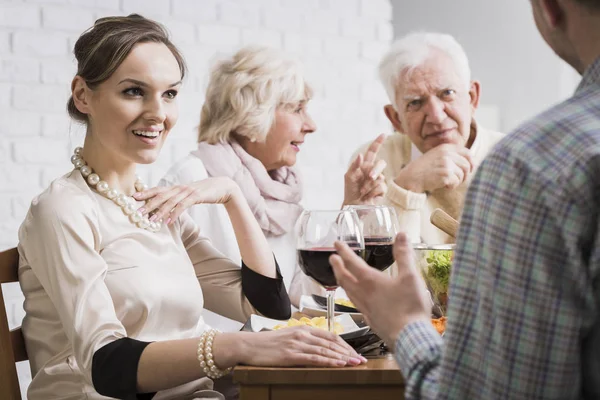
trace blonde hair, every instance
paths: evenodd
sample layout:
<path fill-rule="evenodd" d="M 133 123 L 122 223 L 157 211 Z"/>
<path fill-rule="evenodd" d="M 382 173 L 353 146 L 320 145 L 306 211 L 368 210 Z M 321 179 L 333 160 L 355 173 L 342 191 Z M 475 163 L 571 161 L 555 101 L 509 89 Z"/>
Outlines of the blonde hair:
<path fill-rule="evenodd" d="M 248 46 L 241 49 L 230 58 L 218 62 L 212 69 L 201 114 L 198 138 L 198 142 L 207 142 L 211 144 L 229 141 L 232 132 L 255 141 L 264 141 L 275 119 L 275 112 L 278 107 L 295 107 L 312 96 L 312 89 L 304 80 L 300 63 L 277 50 L 261 46 Z"/>
<path fill-rule="evenodd" d="M 463 81 L 466 88 L 470 86 L 471 72 L 467 56 L 462 47 L 451 35 L 431 32 L 413 32 L 395 41 L 388 52 L 379 64 L 379 77 L 388 95 L 391 104 L 397 109 L 395 94 L 399 78 L 405 72 L 409 73 L 415 68 L 424 63 L 434 50 L 443 51 L 451 58 L 455 66 L 457 72 Z"/>

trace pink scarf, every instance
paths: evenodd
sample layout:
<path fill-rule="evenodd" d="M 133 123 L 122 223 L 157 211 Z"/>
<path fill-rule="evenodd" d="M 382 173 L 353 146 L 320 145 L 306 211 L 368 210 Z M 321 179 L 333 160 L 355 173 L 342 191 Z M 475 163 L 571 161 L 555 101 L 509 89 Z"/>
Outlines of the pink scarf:
<path fill-rule="evenodd" d="M 294 227 L 296 221 L 303 209 L 299 204 L 302 197 L 302 184 L 298 171 L 291 167 L 282 167 L 269 173 L 261 162 L 246 152 L 236 140 L 229 143 L 211 145 L 204 142 L 198 144 L 198 149 L 191 153 L 201 159 L 210 177 L 226 176 L 234 180 L 240 187 L 264 234 L 278 236 L 291 231 Z"/>

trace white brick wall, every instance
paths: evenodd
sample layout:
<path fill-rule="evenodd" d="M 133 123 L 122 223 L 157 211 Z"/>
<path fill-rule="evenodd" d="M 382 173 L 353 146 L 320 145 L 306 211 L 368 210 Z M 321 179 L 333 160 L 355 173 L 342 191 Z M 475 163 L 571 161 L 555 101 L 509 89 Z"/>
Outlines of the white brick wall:
<path fill-rule="evenodd" d="M 67 34 L 48 31 L 40 29 L 40 30 L 27 31 L 23 30 L 16 30 L 12 35 L 12 50 L 14 54 L 38 57 L 55 56 L 62 56 L 68 54 L 68 47 Z"/>
<path fill-rule="evenodd" d="M 20 82 L 35 83 L 39 81 L 40 77 L 40 70 L 39 61 L 34 58 L 12 58 L 6 57 L 1 60 L 0 65 L 0 80 L 5 81 Z"/>
<path fill-rule="evenodd" d="M 140 173 L 152 183 L 156 183 L 172 163 L 192 149 L 210 61 L 223 52 L 229 53 L 244 44 L 259 43 L 270 45 L 298 55 L 305 63 L 307 75 L 316 91 L 310 110 L 318 126 L 318 131 L 307 139 L 298 159 L 306 180 L 305 206 L 310 207 L 337 207 L 341 203 L 343 174 L 350 155 L 358 145 L 389 129 L 381 110 L 385 95 L 376 79 L 376 65 L 379 57 L 392 38 L 391 6 L 388 0 L 120 0 L 0 0 L 0 166 L 0 249 L 16 246 L 17 231 L 32 198 L 57 177 L 70 169 L 69 152 L 83 141 L 83 128 L 67 119 L 65 108 L 70 82 L 75 71 L 72 47 L 78 35 L 99 17 L 134 12 L 156 19 L 166 24 L 186 57 L 190 72 L 180 98 L 181 112 L 180 120 L 157 162 L 152 167 L 140 168 Z M 18 326 L 22 317 L 22 298 L 17 285 L 8 285 L 5 289 L 11 326 Z M 24 387 L 29 380 L 27 367 L 20 366 Z"/>
<path fill-rule="evenodd" d="M 27 28 L 37 28 L 40 24 L 40 10 L 38 6 L 13 3 L 15 4 L 9 4 L 3 5 L 0 15 L 0 26 L 4 27 Z"/>

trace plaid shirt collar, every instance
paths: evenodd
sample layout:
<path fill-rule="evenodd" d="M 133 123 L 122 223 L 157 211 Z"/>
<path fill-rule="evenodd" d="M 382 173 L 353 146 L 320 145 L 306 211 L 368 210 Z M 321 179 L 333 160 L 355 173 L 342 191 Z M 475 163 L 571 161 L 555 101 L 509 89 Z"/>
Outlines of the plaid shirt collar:
<path fill-rule="evenodd" d="M 577 88 L 576 93 L 577 93 L 593 84 L 600 84 L 600 57 L 598 57 L 585 71 L 583 75 L 580 83 Z"/>

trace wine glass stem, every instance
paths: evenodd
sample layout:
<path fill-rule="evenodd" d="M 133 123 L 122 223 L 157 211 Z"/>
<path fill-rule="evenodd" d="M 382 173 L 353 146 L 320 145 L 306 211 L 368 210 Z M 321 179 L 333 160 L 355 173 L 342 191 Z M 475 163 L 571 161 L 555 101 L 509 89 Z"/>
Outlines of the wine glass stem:
<path fill-rule="evenodd" d="M 328 331 L 330 332 L 334 332 L 334 325 L 335 295 L 335 290 L 327 290 L 327 319 Z"/>

